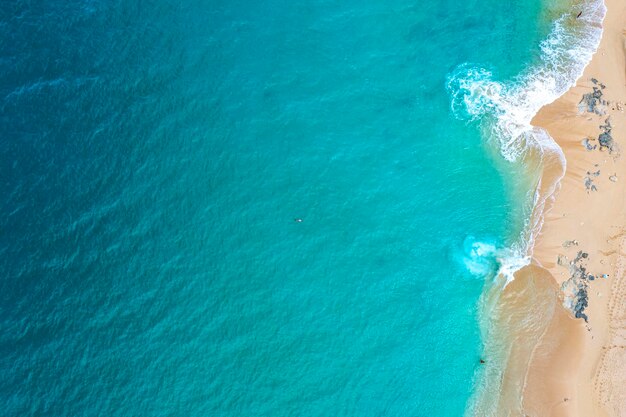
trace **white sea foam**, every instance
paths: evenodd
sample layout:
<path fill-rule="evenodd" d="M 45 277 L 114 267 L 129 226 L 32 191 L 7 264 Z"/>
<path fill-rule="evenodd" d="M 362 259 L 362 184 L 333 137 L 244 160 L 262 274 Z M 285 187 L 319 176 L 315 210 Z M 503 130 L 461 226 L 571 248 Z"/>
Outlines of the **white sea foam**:
<path fill-rule="evenodd" d="M 465 241 L 464 245 L 465 253 L 463 261 L 468 271 L 474 275 L 481 276 L 501 276 L 505 278 L 505 285 L 513 280 L 515 272 L 524 266 L 529 264 L 530 260 L 529 256 L 521 256 L 513 250 L 509 248 L 499 248 L 494 243 L 485 241 L 477 241 L 472 237 L 468 237 Z"/>
<path fill-rule="evenodd" d="M 510 82 L 501 82 L 494 79 L 492 72 L 482 67 L 466 63 L 459 66 L 448 78 L 447 88 L 452 97 L 451 105 L 454 114 L 461 118 L 481 119 L 486 115 L 494 116 L 487 119 L 490 138 L 499 144 L 502 156 L 510 161 L 516 161 L 529 147 L 537 145 L 536 129 L 529 123 L 541 107 L 554 101 L 568 90 L 582 74 L 598 45 L 602 34 L 601 23 L 607 10 L 601 1 L 596 1 L 583 4 L 581 18 L 572 23 L 572 12 L 562 16 L 554 23 L 548 38 L 541 43 L 541 55 L 538 64 L 534 65 Z"/>
<path fill-rule="evenodd" d="M 496 272 L 495 267 L 495 258 L 496 248 L 495 244 L 491 243 L 476 241 L 471 237 L 467 237 L 465 244 L 465 248 L 463 262 L 467 270 L 472 274 L 478 276 L 486 276 L 492 273 Z"/>
<path fill-rule="evenodd" d="M 500 262 L 500 272 L 509 283 L 515 271 L 529 263 L 534 241 L 543 223 L 543 216 L 565 171 L 566 162 L 561 149 L 545 130 L 531 125 L 531 120 L 542 107 L 554 101 L 568 90 L 582 74 L 599 44 L 602 33 L 601 24 L 607 10 L 601 0 L 595 0 L 582 3 L 555 21 L 547 38 L 541 44 L 541 53 L 537 63 L 511 81 L 497 81 L 492 72 L 480 66 L 464 63 L 448 76 L 447 88 L 451 96 L 451 108 L 456 116 L 463 119 L 480 121 L 487 140 L 495 145 L 503 157 L 510 162 L 519 161 L 532 150 L 539 154 L 542 166 L 560 166 L 562 172 L 554 178 L 543 178 L 536 187 L 533 200 L 534 210 L 519 241 L 514 243 Z M 573 18 L 579 11 L 583 12 L 578 19 Z"/>

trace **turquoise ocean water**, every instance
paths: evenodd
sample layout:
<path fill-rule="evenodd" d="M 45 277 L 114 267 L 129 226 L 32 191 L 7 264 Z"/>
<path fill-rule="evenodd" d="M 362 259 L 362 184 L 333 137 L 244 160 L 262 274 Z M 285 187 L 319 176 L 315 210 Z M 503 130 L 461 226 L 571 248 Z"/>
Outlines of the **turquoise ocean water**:
<path fill-rule="evenodd" d="M 471 64 L 488 70 L 497 80 L 510 80 L 540 60 L 541 46 L 556 18 L 551 5 L 534 0 L 505 5 L 499 1 L 240 1 L 15 1 L 0 3 L 0 352 L 0 401 L 4 416 L 461 416 L 477 384 L 483 346 L 477 312 L 486 277 L 498 267 L 495 259 L 473 260 L 474 242 L 505 248 L 518 238 L 529 210 L 527 182 L 485 142 L 484 128 L 455 112 L 454 76 Z"/>

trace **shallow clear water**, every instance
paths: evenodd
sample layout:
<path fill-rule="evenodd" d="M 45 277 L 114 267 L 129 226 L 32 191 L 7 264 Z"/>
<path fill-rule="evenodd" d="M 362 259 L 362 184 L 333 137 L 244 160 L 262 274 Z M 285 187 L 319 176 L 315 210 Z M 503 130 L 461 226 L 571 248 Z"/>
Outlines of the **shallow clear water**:
<path fill-rule="evenodd" d="M 0 352 L 0 397 L 5 415 L 125 415 L 242 416 L 247 415 L 460 416 L 473 390 L 481 352 L 476 306 L 485 278 L 472 272 L 468 242 L 483 241 L 501 248 L 517 237 L 527 214 L 511 180 L 488 151 L 477 127 L 453 116 L 446 81 L 455 68 L 466 62 L 487 66 L 502 79 L 510 79 L 532 63 L 549 28 L 549 17 L 538 0 L 507 6 L 498 1 L 438 2 L 221 1 L 153 2 L 91 1 L 5 2 L 0 5 L 0 164 Z"/>

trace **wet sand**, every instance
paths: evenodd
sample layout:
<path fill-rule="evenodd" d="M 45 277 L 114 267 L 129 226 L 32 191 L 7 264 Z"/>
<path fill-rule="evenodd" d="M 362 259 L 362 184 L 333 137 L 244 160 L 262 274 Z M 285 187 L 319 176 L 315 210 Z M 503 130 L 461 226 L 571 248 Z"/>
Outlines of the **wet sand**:
<path fill-rule="evenodd" d="M 545 328 L 532 352 L 526 355 L 527 371 L 521 387 L 521 408 L 527 416 L 579 416 L 583 417 L 626 416 L 626 116 L 626 2 L 622 0 L 605 0 L 607 12 L 603 25 L 604 31 L 599 48 L 577 84 L 555 102 L 543 108 L 533 120 L 533 124 L 546 129 L 563 150 L 567 163 L 566 171 L 551 207 L 545 215 L 545 220 L 534 247 L 532 266 L 518 272 L 517 276 L 540 276 L 554 284 L 554 297 L 558 301 L 546 317 Z M 560 177 L 559 167 L 547 168 L 544 176 Z M 578 319 L 572 311 L 578 311 Z"/>

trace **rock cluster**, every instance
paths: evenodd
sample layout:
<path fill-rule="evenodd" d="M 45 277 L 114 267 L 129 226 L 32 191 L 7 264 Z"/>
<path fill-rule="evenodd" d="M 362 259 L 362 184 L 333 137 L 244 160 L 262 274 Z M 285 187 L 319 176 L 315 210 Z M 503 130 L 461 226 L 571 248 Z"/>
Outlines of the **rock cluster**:
<path fill-rule="evenodd" d="M 612 127 L 610 122 L 610 118 L 607 118 L 604 125 L 601 125 L 600 128 L 603 132 L 599 135 L 598 140 L 601 151 L 606 149 L 611 153 L 615 152 L 615 147 L 612 135 L 611 134 Z"/>
<path fill-rule="evenodd" d="M 584 147 L 589 151 L 595 150 L 597 147 L 597 145 L 593 144 L 593 145 L 589 142 L 591 141 L 595 141 L 595 139 L 591 138 L 586 138 L 581 141 L 581 142 Z"/>
<path fill-rule="evenodd" d="M 597 140 L 598 144 L 595 143 L 596 139 L 590 137 L 588 138 L 584 138 L 581 143 L 587 151 L 592 151 L 598 148 L 601 152 L 607 150 L 611 154 L 615 153 L 617 150 L 611 131 L 612 131 L 612 127 L 610 117 L 605 119 L 604 124 L 599 126 L 601 132 L 599 135 Z"/>
<path fill-rule="evenodd" d="M 576 303 L 574 307 L 575 318 L 581 318 L 588 322 L 588 316 L 584 312 L 588 305 L 588 291 L 587 286 L 580 286 L 576 295 Z"/>
<path fill-rule="evenodd" d="M 566 256 L 559 254 L 557 264 L 569 268 L 570 278 L 562 284 L 562 289 L 568 300 L 568 305 L 572 310 L 576 318 L 583 318 L 587 323 L 588 317 L 585 312 L 589 302 L 588 297 L 589 283 L 595 280 L 599 275 L 590 274 L 583 262 L 588 259 L 589 254 L 583 251 L 578 251 L 576 256 L 572 261 L 568 261 Z M 608 278 L 608 274 L 601 274 L 602 278 Z"/>
<path fill-rule="evenodd" d="M 580 112 L 587 112 L 602 116 L 606 115 L 606 106 L 610 103 L 603 99 L 603 90 L 607 87 L 595 78 L 591 78 L 593 85 L 592 92 L 583 94 L 578 106 Z M 597 140 L 593 138 L 584 138 L 581 142 L 587 151 L 592 151 L 598 148 L 601 151 L 607 150 L 612 154 L 617 150 L 612 135 L 612 127 L 609 116 L 604 120 L 604 124 L 599 126 L 601 132 L 597 139 L 598 143 L 593 143 Z"/>
<path fill-rule="evenodd" d="M 592 172 L 587 171 L 587 175 L 584 179 L 584 184 L 586 189 L 588 193 L 591 191 L 597 191 L 597 187 L 594 185 L 593 180 L 594 177 L 598 177 L 600 174 L 600 170 L 596 170 L 598 171 Z"/>
<path fill-rule="evenodd" d="M 604 115 L 606 112 L 598 106 L 605 106 L 609 103 L 602 98 L 603 94 L 603 90 L 607 87 L 601 83 L 597 79 L 593 78 L 590 80 L 594 83 L 593 91 L 589 93 L 584 94 L 578 106 L 581 112 L 585 111 L 596 114 L 600 115 Z"/>
<path fill-rule="evenodd" d="M 568 248 L 574 246 L 578 246 L 579 242 L 578 241 L 574 239 L 574 240 L 565 241 L 562 245 L 564 248 Z"/>

